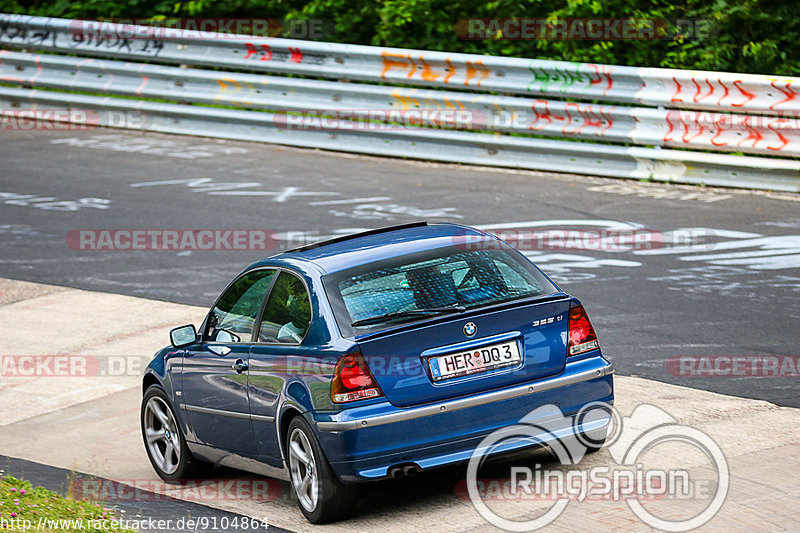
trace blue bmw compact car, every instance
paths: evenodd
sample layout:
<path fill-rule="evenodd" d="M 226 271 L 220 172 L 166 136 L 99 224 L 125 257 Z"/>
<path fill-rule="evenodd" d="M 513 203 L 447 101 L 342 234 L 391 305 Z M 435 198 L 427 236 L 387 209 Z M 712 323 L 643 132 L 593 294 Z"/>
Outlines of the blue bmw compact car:
<path fill-rule="evenodd" d="M 590 402 L 613 402 L 612 365 L 601 353 L 595 333 L 581 302 L 562 291 L 522 254 L 494 236 L 464 225 L 418 223 L 376 230 L 304 246 L 255 263 L 238 275 L 215 302 L 198 332 L 192 324 L 171 330 L 172 346 L 159 350 L 143 376 L 142 433 L 149 458 L 158 475 L 169 482 L 194 476 L 198 467 L 220 464 L 290 481 L 307 520 L 322 523 L 346 518 L 355 507 L 359 483 L 412 475 L 419 471 L 467 461 L 479 442 L 493 431 L 516 423 L 539 405 L 554 404 L 569 418 Z M 534 445 L 530 440 L 518 440 L 500 451 Z M 606 428 L 590 428 L 601 447 Z"/>

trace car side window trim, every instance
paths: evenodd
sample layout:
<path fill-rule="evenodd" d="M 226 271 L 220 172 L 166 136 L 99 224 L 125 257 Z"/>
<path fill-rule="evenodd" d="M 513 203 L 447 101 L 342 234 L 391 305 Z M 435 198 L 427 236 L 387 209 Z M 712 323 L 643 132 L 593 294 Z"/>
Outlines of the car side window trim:
<path fill-rule="evenodd" d="M 276 281 L 281 269 L 273 266 L 264 266 L 243 272 L 232 280 L 219 295 L 210 309 L 204 322 L 201 340 L 201 345 L 220 345 L 233 346 L 248 345 L 252 344 L 253 337 L 259 327 L 259 323 L 254 324 L 254 328 L 249 340 L 243 340 L 239 342 L 222 342 L 209 339 L 207 337 L 210 326 L 210 318 L 221 299 L 235 283 L 245 276 L 261 270 L 267 270 L 274 271 L 274 274 L 267 290 L 262 298 L 256 320 L 259 320 L 262 314 L 268 298 Z"/>
<path fill-rule="evenodd" d="M 271 282 L 261 302 L 255 321 L 249 344 L 257 343 L 257 340 L 266 306 L 273 289 L 283 269 L 279 268 L 273 268 L 275 273 Z"/>
<path fill-rule="evenodd" d="M 309 286 L 304 277 L 298 272 L 292 269 L 280 266 L 282 267 L 271 267 L 276 270 L 276 274 L 267 294 L 264 299 L 254 327 L 250 345 L 251 344 L 262 346 L 273 346 L 294 347 L 301 346 L 305 340 L 314 323 L 314 303 Z M 269 298 L 279 277 L 282 272 L 295 276 L 304 286 L 309 302 L 310 318 L 308 326 L 302 340 L 298 343 L 265 342 L 257 340 L 260 332 L 263 318 Z"/>

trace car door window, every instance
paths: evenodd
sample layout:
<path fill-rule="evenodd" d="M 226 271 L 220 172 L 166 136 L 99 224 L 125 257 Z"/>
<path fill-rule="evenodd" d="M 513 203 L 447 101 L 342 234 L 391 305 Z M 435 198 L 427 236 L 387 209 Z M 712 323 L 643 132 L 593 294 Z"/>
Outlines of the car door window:
<path fill-rule="evenodd" d="M 206 340 L 228 343 L 245 342 L 250 342 L 255 322 L 262 303 L 276 274 L 275 270 L 264 269 L 250 272 L 237 279 L 218 300 L 211 313 L 206 336 Z"/>
<path fill-rule="evenodd" d="M 275 283 L 268 300 L 258 334 L 258 341 L 268 343 L 297 344 L 301 343 L 308 329 L 311 319 L 310 299 L 304 283 L 296 276 L 284 271 L 279 276 Z"/>

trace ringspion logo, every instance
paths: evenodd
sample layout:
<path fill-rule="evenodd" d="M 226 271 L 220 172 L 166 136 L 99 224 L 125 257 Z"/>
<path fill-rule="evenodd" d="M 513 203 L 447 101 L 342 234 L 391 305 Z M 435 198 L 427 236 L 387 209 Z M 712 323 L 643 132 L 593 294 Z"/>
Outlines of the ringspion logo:
<path fill-rule="evenodd" d="M 502 427 L 485 437 L 474 450 L 468 464 L 466 480 L 456 486 L 456 496 L 470 500 L 478 513 L 492 525 L 503 530 L 520 532 L 540 530 L 556 521 L 571 502 L 588 500 L 624 502 L 638 519 L 652 528 L 674 532 L 690 531 L 708 523 L 723 506 L 730 486 L 730 470 L 723 450 L 711 437 L 696 428 L 682 424 L 659 407 L 643 404 L 636 407 L 629 417 L 623 417 L 611 404 L 593 402 L 584 406 L 573 416 L 565 416 L 558 406 L 551 404 L 537 407 L 516 424 Z M 480 479 L 477 472 L 491 454 L 520 441 L 545 444 L 561 465 L 511 466 L 509 481 Z M 654 466 L 644 465 L 643 460 L 656 446 L 680 444 L 683 452 L 704 457 L 713 467 L 690 471 L 682 465 L 685 458 L 673 455 L 674 467 L 670 467 L 670 459 Z M 663 518 L 656 513 L 658 501 L 682 500 L 700 508 L 694 515 Z M 536 500 L 548 504 L 538 508 L 536 513 L 507 517 L 509 508 L 490 508 L 486 502 Z M 604 446 L 611 458 L 602 465 L 582 468 L 579 464 L 586 453 Z"/>

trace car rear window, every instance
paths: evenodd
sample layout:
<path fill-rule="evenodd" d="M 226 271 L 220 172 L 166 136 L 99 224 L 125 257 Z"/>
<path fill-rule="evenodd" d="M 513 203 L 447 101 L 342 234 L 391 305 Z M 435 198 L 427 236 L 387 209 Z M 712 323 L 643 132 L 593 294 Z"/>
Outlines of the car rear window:
<path fill-rule="evenodd" d="M 353 327 L 351 323 L 392 313 L 412 312 L 424 309 L 458 307 L 469 309 L 491 305 L 517 299 L 553 294 L 557 289 L 538 269 L 520 254 L 499 241 L 497 249 L 465 250 L 457 245 L 375 262 L 331 274 L 322 279 L 342 334 L 348 336 L 363 333 L 398 323 L 429 318 L 437 314 L 394 317 L 374 324 Z"/>

